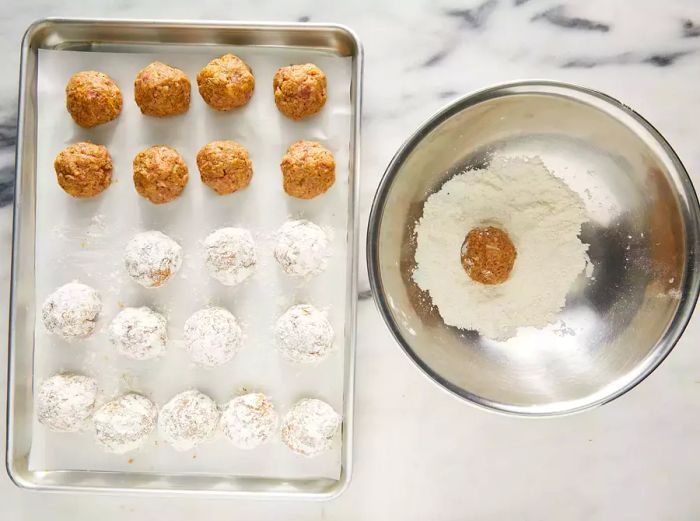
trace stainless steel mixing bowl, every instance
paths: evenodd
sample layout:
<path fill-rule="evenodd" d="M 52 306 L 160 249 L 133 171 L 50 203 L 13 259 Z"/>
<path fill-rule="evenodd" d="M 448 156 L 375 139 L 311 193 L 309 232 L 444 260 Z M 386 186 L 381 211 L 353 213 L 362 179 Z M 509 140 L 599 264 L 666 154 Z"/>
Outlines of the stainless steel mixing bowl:
<path fill-rule="evenodd" d="M 700 216 L 697 197 L 685 169 L 668 143 L 646 120 L 616 100 L 587 88 L 547 81 L 527 81 L 496 86 L 459 99 L 425 123 L 397 152 L 380 183 L 370 217 L 368 235 L 368 264 L 373 294 L 385 321 L 404 351 L 431 379 L 461 398 L 488 409 L 521 415 L 542 416 L 571 413 L 606 403 L 632 388 L 654 370 L 670 352 L 684 330 L 697 300 L 700 284 L 699 230 Z M 582 196 L 590 218 L 581 233 L 595 268 L 592 279 L 582 275 L 569 293 L 558 322 L 543 329 L 522 328 L 514 338 L 500 342 L 481 337 L 478 333 L 446 326 L 428 298 L 412 281 L 415 245 L 413 230 L 426 198 L 458 171 L 487 165 L 494 155 L 540 156 L 546 165 Z"/>

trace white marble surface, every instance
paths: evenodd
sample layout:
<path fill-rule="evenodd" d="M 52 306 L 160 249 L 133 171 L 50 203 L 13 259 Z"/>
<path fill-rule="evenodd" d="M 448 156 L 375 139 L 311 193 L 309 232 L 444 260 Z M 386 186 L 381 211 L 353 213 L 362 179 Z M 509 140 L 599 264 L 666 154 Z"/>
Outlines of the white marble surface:
<path fill-rule="evenodd" d="M 329 503 L 272 503 L 213 500 L 55 495 L 39 495 L 16 489 L 4 474 L 0 475 L 1 519 L 137 519 L 215 519 L 355 520 L 364 519 L 441 520 L 487 519 L 560 520 L 694 520 L 700 518 L 700 453 L 696 445 L 700 435 L 700 319 L 697 314 L 674 352 L 653 375 L 628 395 L 602 408 L 573 417 L 538 421 L 509 418 L 474 410 L 436 388 L 408 362 L 388 334 L 370 298 L 359 304 L 355 465 L 352 484 L 344 495 Z M 0 80 L 0 205 L 0 316 L 7 316 L 11 215 L 10 203 L 19 44 L 23 30 L 32 20 L 46 16 L 71 16 L 253 20 L 307 20 L 345 23 L 355 29 L 364 43 L 366 52 L 362 166 L 362 211 L 364 228 L 375 186 L 395 149 L 420 122 L 457 95 L 492 83 L 526 77 L 545 77 L 581 83 L 611 93 L 642 113 L 668 138 L 700 186 L 699 108 L 700 104 L 700 3 L 694 0 L 593 0 L 565 3 L 547 0 L 429 1 L 380 1 L 326 2 L 318 0 L 216 2 L 48 1 L 6 0 L 0 11 L 0 55 L 5 65 Z M 5 396 L 5 356 L 0 359 L 0 400 Z M 361 290 L 369 289 L 362 257 Z M 2 318 L 0 336 L 6 338 L 7 323 Z"/>

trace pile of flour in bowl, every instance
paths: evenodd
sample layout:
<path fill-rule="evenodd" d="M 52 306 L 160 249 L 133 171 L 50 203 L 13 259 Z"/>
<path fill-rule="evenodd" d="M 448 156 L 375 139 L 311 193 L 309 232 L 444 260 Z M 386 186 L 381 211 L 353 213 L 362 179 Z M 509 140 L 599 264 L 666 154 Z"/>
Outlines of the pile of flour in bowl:
<path fill-rule="evenodd" d="M 448 325 L 477 331 L 486 337 L 501 340 L 514 336 L 518 328 L 526 326 L 543 327 L 552 322 L 565 304 L 567 293 L 588 264 L 587 245 L 580 241 L 581 226 L 587 219 L 585 208 L 579 196 L 547 169 L 538 157 L 524 158 L 495 158 L 487 168 L 467 171 L 453 177 L 426 200 L 422 215 L 415 229 L 417 245 L 413 278 L 421 289 L 428 292 L 444 321 Z M 467 232 L 479 226 L 495 226 L 507 232 L 517 251 L 517 257 L 508 279 L 498 285 L 485 285 L 471 279 L 462 266 L 460 252 Z"/>

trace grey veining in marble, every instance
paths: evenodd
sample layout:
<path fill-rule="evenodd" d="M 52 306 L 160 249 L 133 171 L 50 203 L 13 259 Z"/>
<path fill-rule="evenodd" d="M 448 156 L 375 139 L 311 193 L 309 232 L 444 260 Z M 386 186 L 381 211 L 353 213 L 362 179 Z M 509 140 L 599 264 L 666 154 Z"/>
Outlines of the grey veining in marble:
<path fill-rule="evenodd" d="M 530 421 L 501 417 L 470 408 L 433 386 L 405 358 L 388 333 L 374 307 L 368 286 L 362 245 L 360 265 L 354 478 L 345 495 L 326 504 L 237 502 L 175 498 L 94 497 L 61 495 L 40 496 L 15 489 L 5 475 L 0 475 L 2 519 L 102 520 L 195 519 L 373 520 L 461 521 L 466 520 L 700 520 L 700 388 L 700 321 L 696 313 L 679 345 L 659 369 L 634 391 L 605 407 L 577 416 L 544 421 Z M 346 23 L 364 42 L 366 57 L 361 173 L 361 225 L 364 229 L 376 184 L 395 151 L 420 123 L 453 98 L 491 84 L 522 78 L 550 78 L 582 84 L 609 93 L 645 115 L 673 145 L 695 181 L 700 186 L 700 2 L 692 0 L 360 0 L 339 3 L 319 0 L 163 1 L 103 0 L 6 0 L 0 9 L 0 54 L 3 66 L 0 82 L 0 278 L 2 295 L 8 295 L 12 188 L 19 46 L 23 31 L 33 20 L 44 16 L 256 20 Z M 0 400 L 4 402 L 5 361 L 0 358 Z M 7 298 L 1 297 L 0 316 L 7 317 Z M 7 322 L 0 321 L 0 337 L 6 337 Z M 265 95 L 266 85 L 261 81 L 255 95 Z"/>
<path fill-rule="evenodd" d="M 611 25 L 581 17 L 567 15 L 565 6 L 560 5 L 534 15 L 531 19 L 533 21 L 543 20 L 556 26 L 568 29 L 607 32 L 611 31 Z"/>
<path fill-rule="evenodd" d="M 12 203 L 14 192 L 14 152 L 16 144 L 17 131 L 16 118 L 16 113 L 10 111 L 10 115 L 4 118 L 0 123 L 0 208 Z M 10 100 L 15 102 L 16 105 L 16 100 Z"/>

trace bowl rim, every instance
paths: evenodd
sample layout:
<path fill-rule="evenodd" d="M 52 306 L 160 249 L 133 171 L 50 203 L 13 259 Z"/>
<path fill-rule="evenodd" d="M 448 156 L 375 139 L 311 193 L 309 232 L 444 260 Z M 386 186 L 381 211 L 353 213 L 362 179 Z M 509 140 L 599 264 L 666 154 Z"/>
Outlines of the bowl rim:
<path fill-rule="evenodd" d="M 447 104 L 426 120 L 404 141 L 390 161 L 378 185 L 369 215 L 366 244 L 366 256 L 370 287 L 376 305 L 385 323 L 395 340 L 414 365 L 438 387 L 467 403 L 480 409 L 505 415 L 534 418 L 565 416 L 589 410 L 610 402 L 625 394 L 644 380 L 666 359 L 681 337 L 691 318 L 700 294 L 700 256 L 696 252 L 700 243 L 700 205 L 692 181 L 679 157 L 665 138 L 650 122 L 633 109 L 615 98 L 600 91 L 576 84 L 546 79 L 527 79 L 495 84 L 466 94 Z M 496 402 L 472 393 L 449 382 L 434 371 L 416 354 L 400 332 L 390 311 L 379 271 L 379 234 L 387 197 L 396 176 L 410 154 L 430 132 L 459 112 L 486 100 L 518 94 L 542 94 L 592 102 L 600 108 L 616 110 L 629 117 L 659 145 L 676 174 L 683 191 L 680 195 L 687 255 L 681 288 L 681 301 L 664 334 L 656 343 L 648 356 L 632 370 L 588 396 L 547 405 L 525 406 Z"/>

